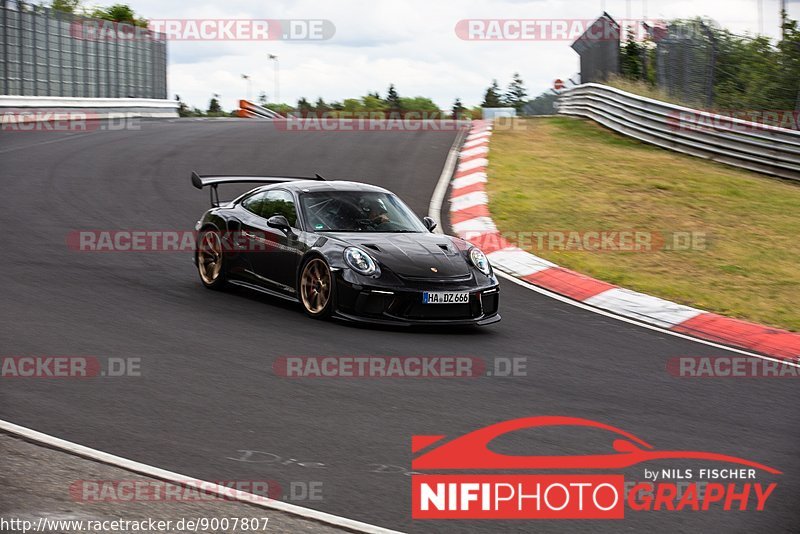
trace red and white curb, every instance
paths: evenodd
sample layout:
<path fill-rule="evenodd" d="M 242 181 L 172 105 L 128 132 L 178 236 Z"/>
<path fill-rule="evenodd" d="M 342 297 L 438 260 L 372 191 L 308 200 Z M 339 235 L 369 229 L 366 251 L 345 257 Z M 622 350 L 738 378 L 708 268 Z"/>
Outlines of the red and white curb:
<path fill-rule="evenodd" d="M 496 269 L 536 286 L 605 311 L 662 328 L 713 342 L 753 351 L 785 360 L 800 362 L 800 335 L 785 331 L 718 315 L 619 287 L 561 267 L 516 247 L 503 238 L 491 218 L 488 207 L 489 199 L 486 191 L 488 156 L 492 126 L 489 121 L 474 121 L 459 154 L 458 161 L 451 183 L 450 220 L 454 232 L 460 237 L 480 247 Z"/>

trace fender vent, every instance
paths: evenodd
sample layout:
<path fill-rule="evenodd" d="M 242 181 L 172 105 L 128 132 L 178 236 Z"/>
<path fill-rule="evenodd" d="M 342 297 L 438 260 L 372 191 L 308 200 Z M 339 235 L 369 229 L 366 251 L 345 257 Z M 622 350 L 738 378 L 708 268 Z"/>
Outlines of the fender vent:
<path fill-rule="evenodd" d="M 379 247 L 377 245 L 373 244 L 365 244 L 361 246 L 363 246 L 366 248 L 379 252 L 381 251 Z"/>

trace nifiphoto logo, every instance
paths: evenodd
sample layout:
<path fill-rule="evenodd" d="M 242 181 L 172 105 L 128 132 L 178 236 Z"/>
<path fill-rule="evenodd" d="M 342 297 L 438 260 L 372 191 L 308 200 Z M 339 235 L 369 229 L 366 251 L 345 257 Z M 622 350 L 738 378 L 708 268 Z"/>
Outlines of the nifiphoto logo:
<path fill-rule="evenodd" d="M 600 422 L 575 417 L 537 416 L 496 423 L 455 438 L 439 435 L 418 435 L 412 437 L 412 470 L 422 473 L 412 475 L 412 518 L 417 519 L 592 519 L 617 520 L 625 518 L 626 511 L 736 511 L 746 510 L 763 511 L 778 483 L 758 481 L 758 476 L 781 475 L 781 471 L 751 460 L 713 452 L 684 450 L 660 450 L 629 432 Z M 518 455 L 498 454 L 488 446 L 495 440 L 518 432 L 529 437 L 537 431 L 543 435 L 561 429 L 565 432 L 577 428 L 605 431 L 612 442 L 612 452 L 553 455 Z M 627 483 L 623 471 L 637 466 L 677 460 L 703 462 L 709 466 L 696 469 L 644 469 L 645 482 Z M 718 463 L 734 467 L 710 467 Z"/>

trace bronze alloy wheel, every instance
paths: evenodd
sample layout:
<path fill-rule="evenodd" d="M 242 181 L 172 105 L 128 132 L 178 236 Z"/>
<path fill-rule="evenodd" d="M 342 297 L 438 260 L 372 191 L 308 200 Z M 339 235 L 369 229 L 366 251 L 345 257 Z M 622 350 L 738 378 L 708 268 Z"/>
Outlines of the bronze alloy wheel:
<path fill-rule="evenodd" d="M 207 231 L 202 234 L 198 249 L 198 270 L 201 278 L 206 286 L 213 286 L 221 280 L 223 257 L 222 245 L 220 235 L 215 231 Z"/>
<path fill-rule="evenodd" d="M 330 307 L 329 305 L 332 297 L 332 279 L 330 270 L 326 262 L 318 258 L 312 259 L 304 266 L 300 281 L 300 292 L 302 303 L 307 313 L 313 316 L 320 316 L 327 315 Z"/>

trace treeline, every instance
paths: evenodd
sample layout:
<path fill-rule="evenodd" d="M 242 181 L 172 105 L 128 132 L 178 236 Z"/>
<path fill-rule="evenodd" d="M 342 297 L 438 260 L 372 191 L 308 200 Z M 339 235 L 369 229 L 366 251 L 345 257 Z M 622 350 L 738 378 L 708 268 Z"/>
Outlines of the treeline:
<path fill-rule="evenodd" d="M 521 113 L 525 104 L 528 93 L 523 81 L 518 73 L 514 73 L 511 80 L 504 93 L 501 89 L 496 79 L 492 81 L 491 85 L 485 92 L 481 107 L 487 107 L 491 108 L 502 107 L 514 107 L 518 113 Z"/>
<path fill-rule="evenodd" d="M 126 4 L 116 4 L 106 7 L 88 7 L 84 6 L 81 0 L 53 0 L 51 3 L 51 8 L 62 12 L 79 15 L 96 19 L 106 20 L 121 23 L 127 23 L 136 26 L 146 28 L 148 24 L 147 20 L 138 16 L 130 6 Z"/>
<path fill-rule="evenodd" d="M 429 98 L 420 96 L 408 97 L 400 96 L 394 84 L 390 84 L 384 96 L 377 92 L 370 92 L 363 97 L 327 102 L 321 97 L 313 102 L 304 97 L 300 98 L 295 106 L 284 104 L 269 103 L 264 92 L 259 96 L 258 104 L 283 114 L 291 113 L 303 115 L 350 116 L 354 114 L 384 114 L 388 116 L 403 116 L 410 113 L 422 114 L 427 118 L 438 118 L 481 119 L 483 107 L 513 107 L 520 113 L 526 102 L 527 90 L 519 74 L 515 73 L 505 92 L 501 90 L 496 79 L 485 92 L 481 105 L 470 108 L 465 107 L 460 98 L 456 98 L 449 110 L 442 110 Z"/>
<path fill-rule="evenodd" d="M 784 13 L 784 21 L 782 25 L 782 38 L 776 45 L 766 36 L 744 37 L 714 26 L 712 22 L 701 19 L 671 21 L 670 25 L 689 35 L 709 51 L 709 61 L 713 61 L 713 82 L 710 95 L 698 95 L 694 102 L 683 102 L 688 105 L 710 106 L 719 109 L 784 110 L 800 109 L 800 32 L 797 21 L 786 18 Z M 630 33 L 621 47 L 620 68 L 622 77 L 654 86 L 657 84 L 656 57 L 657 43 L 650 39 L 638 41 Z"/>
<path fill-rule="evenodd" d="M 284 104 L 271 104 L 266 102 L 266 97 L 263 93 L 259 98 L 260 104 L 280 113 L 290 113 L 303 116 L 320 115 L 333 117 L 342 116 L 351 116 L 355 114 L 388 115 L 403 116 L 409 113 L 422 113 L 428 118 L 449 118 L 454 113 L 459 114 L 463 109 L 458 100 L 450 112 L 441 110 L 430 98 L 420 96 L 410 97 L 404 97 L 400 96 L 394 84 L 391 84 L 383 97 L 378 91 L 368 93 L 363 97 L 327 102 L 321 97 L 312 103 L 305 97 L 300 98 L 295 107 Z"/>

